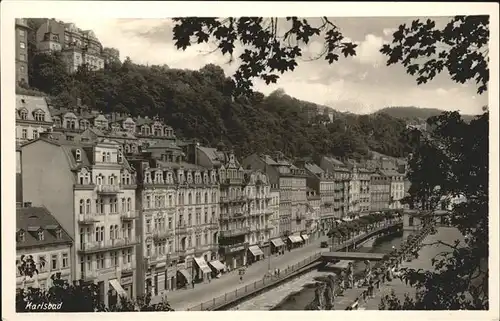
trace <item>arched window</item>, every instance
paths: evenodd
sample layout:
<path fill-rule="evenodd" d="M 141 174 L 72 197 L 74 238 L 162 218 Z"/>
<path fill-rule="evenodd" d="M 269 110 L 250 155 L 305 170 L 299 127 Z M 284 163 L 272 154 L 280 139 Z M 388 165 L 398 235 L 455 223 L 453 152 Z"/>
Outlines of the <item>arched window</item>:
<path fill-rule="evenodd" d="M 88 199 L 86 201 L 86 213 L 89 214 L 90 214 L 91 210 L 91 201 L 92 200 Z"/>
<path fill-rule="evenodd" d="M 188 204 L 191 205 L 192 203 L 192 194 L 190 193 L 188 193 Z"/>
<path fill-rule="evenodd" d="M 80 162 L 81 160 L 81 152 L 78 148 L 75 152 L 75 157 L 77 162 Z"/>
<path fill-rule="evenodd" d="M 28 114 L 27 110 L 24 109 L 20 111 L 20 118 L 23 120 L 27 120 Z"/>
<path fill-rule="evenodd" d="M 131 206 L 132 208 L 131 204 L 131 200 L 130 196 L 127 200 L 127 211 L 131 211 Z"/>
<path fill-rule="evenodd" d="M 79 202 L 79 212 L 80 214 L 84 214 L 85 210 L 84 212 L 84 201 L 82 198 Z"/>
<path fill-rule="evenodd" d="M 208 194 L 209 193 L 205 192 L 204 199 L 204 203 L 208 203 Z"/>
<path fill-rule="evenodd" d="M 37 121 L 41 122 L 45 121 L 45 113 L 42 111 L 38 111 L 34 113 L 34 117 L 35 121 Z"/>

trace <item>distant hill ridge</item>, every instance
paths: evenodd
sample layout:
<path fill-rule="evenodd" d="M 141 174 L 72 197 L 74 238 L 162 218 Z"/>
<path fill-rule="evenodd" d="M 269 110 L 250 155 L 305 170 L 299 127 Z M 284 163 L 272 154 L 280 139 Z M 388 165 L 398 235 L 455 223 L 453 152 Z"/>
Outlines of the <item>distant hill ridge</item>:
<path fill-rule="evenodd" d="M 395 107 L 387 107 L 377 111 L 372 114 L 379 114 L 383 113 L 387 114 L 392 117 L 407 120 L 412 120 L 416 119 L 425 120 L 430 117 L 439 115 L 445 111 L 439 109 L 433 108 L 421 108 L 413 106 L 409 106 L 405 107 L 393 106 Z M 461 114 L 462 118 L 467 121 L 468 121 L 475 117 L 474 115 Z"/>

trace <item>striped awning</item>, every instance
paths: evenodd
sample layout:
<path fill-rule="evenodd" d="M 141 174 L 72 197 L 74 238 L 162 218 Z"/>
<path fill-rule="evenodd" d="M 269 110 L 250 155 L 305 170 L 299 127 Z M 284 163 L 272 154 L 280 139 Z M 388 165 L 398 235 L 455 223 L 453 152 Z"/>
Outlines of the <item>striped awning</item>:
<path fill-rule="evenodd" d="M 291 242 L 294 243 L 298 243 L 303 242 L 302 238 L 300 236 L 294 235 L 292 235 L 288 237 Z"/>
<path fill-rule="evenodd" d="M 188 271 L 184 269 L 180 269 L 179 268 L 178 273 L 183 274 L 181 275 L 185 278 L 187 283 L 190 284 L 191 282 L 191 276 L 188 272 Z"/>
<path fill-rule="evenodd" d="M 263 251 L 256 245 L 254 245 L 249 247 L 249 251 L 253 254 L 251 255 L 257 256 L 264 255 Z"/>
<path fill-rule="evenodd" d="M 280 247 L 285 245 L 281 238 L 274 238 L 276 239 L 272 239 L 271 242 L 275 247 Z"/>
<path fill-rule="evenodd" d="M 126 292 L 118 281 L 117 279 L 113 279 L 109 280 L 109 282 L 111 285 L 119 295 L 119 296 L 128 297 L 128 296 L 127 292 Z"/>
<path fill-rule="evenodd" d="M 196 258 L 195 256 L 194 260 L 200 269 L 203 273 L 210 273 L 212 272 L 210 268 L 204 258 L 202 257 Z"/>
<path fill-rule="evenodd" d="M 225 266 L 218 260 L 212 260 L 214 261 L 210 261 L 209 264 L 210 265 L 216 270 L 218 271 L 222 271 L 225 270 Z"/>

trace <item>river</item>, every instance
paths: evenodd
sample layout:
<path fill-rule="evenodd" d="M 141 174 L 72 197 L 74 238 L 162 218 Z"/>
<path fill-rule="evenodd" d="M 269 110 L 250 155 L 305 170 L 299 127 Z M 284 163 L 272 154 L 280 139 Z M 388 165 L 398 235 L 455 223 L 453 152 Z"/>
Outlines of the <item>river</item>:
<path fill-rule="evenodd" d="M 323 271 L 313 270 L 289 281 L 269 291 L 252 298 L 239 304 L 230 310 L 241 310 L 245 311 L 258 310 L 265 311 L 274 310 L 297 311 L 304 310 L 305 306 L 313 300 L 314 296 L 316 278 L 333 273 Z M 391 251 L 394 245 L 397 249 L 403 240 L 402 234 L 395 234 L 378 239 L 373 245 L 373 247 L 362 247 L 357 250 L 359 252 L 367 252 L 386 253 Z M 446 242 L 451 242 L 456 239 L 458 234 L 456 230 L 444 229 L 440 228 L 437 233 L 440 239 Z M 430 261 L 431 256 L 424 251 L 423 255 L 419 256 L 417 264 Z M 366 267 L 363 262 L 359 261 L 354 263 L 355 272 L 362 270 Z"/>

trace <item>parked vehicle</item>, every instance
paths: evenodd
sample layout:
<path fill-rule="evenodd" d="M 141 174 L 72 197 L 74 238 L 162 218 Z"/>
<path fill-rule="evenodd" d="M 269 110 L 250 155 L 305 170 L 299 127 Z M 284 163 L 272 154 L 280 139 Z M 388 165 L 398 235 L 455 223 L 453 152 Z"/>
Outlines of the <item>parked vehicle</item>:
<path fill-rule="evenodd" d="M 324 241 L 320 243 L 320 247 L 323 248 L 328 248 L 328 242 L 326 241 Z"/>

